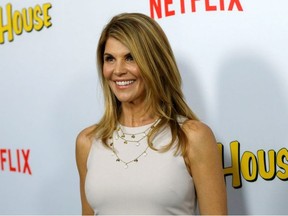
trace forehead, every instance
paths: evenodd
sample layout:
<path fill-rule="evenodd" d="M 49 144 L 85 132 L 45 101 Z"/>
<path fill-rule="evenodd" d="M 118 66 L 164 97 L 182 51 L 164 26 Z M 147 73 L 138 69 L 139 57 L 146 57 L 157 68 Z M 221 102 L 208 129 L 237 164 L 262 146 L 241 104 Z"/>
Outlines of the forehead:
<path fill-rule="evenodd" d="M 105 47 L 104 55 L 105 54 L 107 53 L 112 54 L 122 54 L 127 55 L 125 54 L 130 53 L 130 51 L 127 46 L 126 47 L 123 43 L 116 39 L 112 37 L 109 37 L 106 42 Z"/>

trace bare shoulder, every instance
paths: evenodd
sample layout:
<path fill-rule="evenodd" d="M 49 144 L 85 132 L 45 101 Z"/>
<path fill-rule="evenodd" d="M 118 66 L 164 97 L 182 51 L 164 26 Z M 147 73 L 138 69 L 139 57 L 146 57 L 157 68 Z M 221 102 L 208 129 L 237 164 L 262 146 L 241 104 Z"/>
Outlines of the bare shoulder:
<path fill-rule="evenodd" d="M 80 179 L 80 189 L 82 208 L 82 214 L 85 215 L 90 215 L 95 214 L 93 210 L 90 206 L 87 200 L 85 193 L 85 182 L 87 171 L 87 160 L 93 140 L 93 139 L 90 135 L 91 132 L 95 129 L 95 125 L 87 128 L 81 131 L 78 135 L 76 139 L 76 161 Z"/>
<path fill-rule="evenodd" d="M 188 138 L 189 141 L 195 141 L 195 143 L 199 142 L 204 142 L 208 140 L 215 140 L 214 134 L 213 133 L 210 127 L 204 123 L 200 121 L 194 120 L 186 120 L 183 125 L 183 129 Z"/>
<path fill-rule="evenodd" d="M 227 201 L 225 184 L 221 158 L 218 149 L 216 140 L 212 131 L 207 125 L 199 121 L 187 120 L 183 125 L 183 129 L 188 139 L 185 158 L 184 157 L 187 166 L 193 179 L 197 194 L 199 206 L 199 210 L 201 215 L 227 215 Z"/>
<path fill-rule="evenodd" d="M 79 133 L 76 139 L 76 146 L 78 147 L 85 148 L 87 144 L 88 146 L 92 141 L 92 140 L 90 136 L 88 135 L 95 129 L 95 125 L 93 125 L 91 126 L 86 128 Z"/>
<path fill-rule="evenodd" d="M 208 154 L 212 151 L 215 151 L 217 145 L 215 137 L 210 127 L 204 123 L 200 121 L 194 120 L 186 120 L 183 125 L 183 129 L 188 139 L 187 148 L 189 156 L 190 154 L 190 159 L 193 159 L 204 156 Z"/>
<path fill-rule="evenodd" d="M 92 139 L 89 135 L 95 128 L 95 125 L 86 128 L 79 133 L 76 139 L 76 160 L 78 168 L 79 169 L 84 169 L 86 166 L 86 162 L 91 146 L 93 140 Z"/>

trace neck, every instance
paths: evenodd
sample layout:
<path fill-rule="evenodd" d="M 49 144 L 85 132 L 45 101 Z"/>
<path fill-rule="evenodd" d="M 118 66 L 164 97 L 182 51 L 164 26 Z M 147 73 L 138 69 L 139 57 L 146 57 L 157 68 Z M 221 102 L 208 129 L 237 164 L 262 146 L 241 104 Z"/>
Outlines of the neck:
<path fill-rule="evenodd" d="M 140 106 L 136 106 L 132 104 L 125 103 L 122 104 L 121 115 L 119 121 L 121 124 L 130 127 L 134 127 L 141 126 L 154 122 L 157 118 L 157 116 L 150 110 L 145 107 Z"/>

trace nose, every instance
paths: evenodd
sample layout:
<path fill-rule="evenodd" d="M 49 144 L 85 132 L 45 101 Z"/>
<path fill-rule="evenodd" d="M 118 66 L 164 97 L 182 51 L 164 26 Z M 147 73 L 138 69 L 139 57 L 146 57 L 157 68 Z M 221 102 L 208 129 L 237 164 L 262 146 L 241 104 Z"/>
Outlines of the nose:
<path fill-rule="evenodd" d="M 121 61 L 117 61 L 115 65 L 115 67 L 113 73 L 118 76 L 120 76 L 127 73 L 126 66 L 125 68 L 125 63 Z"/>

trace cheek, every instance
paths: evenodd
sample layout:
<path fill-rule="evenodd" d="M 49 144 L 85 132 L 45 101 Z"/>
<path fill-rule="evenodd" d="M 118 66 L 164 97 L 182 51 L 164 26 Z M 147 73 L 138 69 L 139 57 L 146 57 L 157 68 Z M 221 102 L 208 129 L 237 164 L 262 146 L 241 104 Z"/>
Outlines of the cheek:
<path fill-rule="evenodd" d="M 140 79 L 142 79 L 141 72 L 138 66 L 134 65 L 135 66 L 131 66 L 129 69 L 129 72 L 130 70 L 132 74 L 136 77 Z"/>
<path fill-rule="evenodd" d="M 103 74 L 104 78 L 108 79 L 111 75 L 112 74 L 111 70 L 112 71 L 110 68 L 104 65 L 103 68 Z"/>

